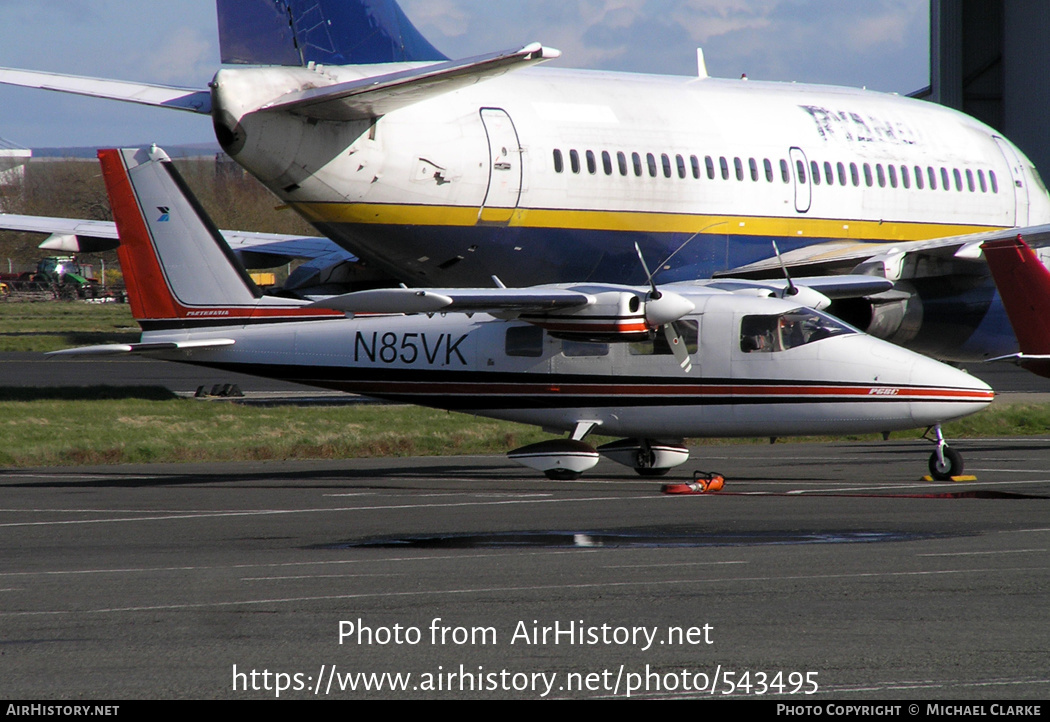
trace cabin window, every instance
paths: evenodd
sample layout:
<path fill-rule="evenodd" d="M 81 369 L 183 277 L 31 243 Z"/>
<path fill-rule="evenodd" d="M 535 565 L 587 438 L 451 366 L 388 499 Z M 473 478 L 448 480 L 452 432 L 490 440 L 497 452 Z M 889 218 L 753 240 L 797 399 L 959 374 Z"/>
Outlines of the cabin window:
<path fill-rule="evenodd" d="M 602 151 L 602 157 L 603 169 L 606 175 L 609 176 L 613 175 L 613 170 L 611 154 L 607 151 Z"/>
<path fill-rule="evenodd" d="M 951 187 L 949 174 L 946 168 L 942 167 L 940 170 L 941 174 L 942 188 L 946 191 L 950 191 Z"/>
<path fill-rule="evenodd" d="M 884 188 L 886 187 L 886 178 L 884 169 L 882 164 L 876 164 L 876 173 L 879 187 Z"/>
<path fill-rule="evenodd" d="M 854 333 L 853 329 L 838 320 L 809 309 L 802 308 L 784 314 L 744 316 L 741 323 L 740 348 L 744 353 L 772 353 L 785 351 L 835 336 Z"/>
<path fill-rule="evenodd" d="M 635 176 L 640 177 L 643 175 L 643 167 L 641 158 L 639 153 L 635 152 L 636 153 L 632 153 L 632 159 L 634 170 Z"/>
<path fill-rule="evenodd" d="M 872 170 L 870 164 L 866 163 L 863 166 L 865 183 L 867 187 L 873 187 L 874 184 Z"/>
<path fill-rule="evenodd" d="M 505 352 L 508 357 L 530 357 L 535 358 L 543 356 L 543 329 L 532 325 L 511 327 L 507 329 L 505 343 Z"/>
<path fill-rule="evenodd" d="M 780 164 L 782 180 L 785 184 L 789 184 L 791 181 L 790 171 L 790 167 L 787 161 L 781 158 Z"/>
<path fill-rule="evenodd" d="M 736 178 L 739 181 L 743 181 L 745 176 L 744 175 L 744 171 L 742 161 L 739 157 L 734 157 L 734 166 Z"/>
<path fill-rule="evenodd" d="M 973 172 L 970 168 L 965 171 L 967 184 L 968 189 L 971 193 L 975 191 L 975 181 Z"/>
<path fill-rule="evenodd" d="M 687 169 L 684 157 L 680 155 L 676 155 L 676 159 L 678 174 L 680 179 L 686 179 L 687 175 Z"/>
<path fill-rule="evenodd" d="M 901 183 L 905 189 L 910 189 L 911 185 L 909 168 L 906 166 L 901 166 L 900 172 L 901 174 Z"/>
<path fill-rule="evenodd" d="M 937 176 L 935 171 L 932 167 L 928 167 L 927 170 L 929 182 L 929 186 L 931 190 L 937 190 L 938 187 L 937 182 Z"/>
<path fill-rule="evenodd" d="M 720 163 L 721 175 L 723 180 L 728 180 L 730 176 L 728 162 L 725 157 L 720 157 L 719 162 Z"/>
<path fill-rule="evenodd" d="M 914 168 L 915 178 L 915 184 L 917 189 L 922 190 L 924 189 L 924 185 L 923 174 L 921 167 L 917 166 Z"/>
<path fill-rule="evenodd" d="M 850 163 L 850 171 L 852 184 L 855 188 L 860 186 L 860 179 L 858 167 L 855 163 Z"/>
<path fill-rule="evenodd" d="M 632 356 L 659 355 L 674 355 L 663 333 L 657 333 L 653 339 L 628 344 L 629 351 Z M 698 352 L 699 325 L 698 321 L 682 320 L 675 322 L 674 326 L 682 336 L 689 354 L 692 355 Z"/>
<path fill-rule="evenodd" d="M 962 192 L 963 188 L 962 175 L 959 168 L 953 169 L 953 174 L 955 182 L 955 187 L 958 192 Z"/>
<path fill-rule="evenodd" d="M 814 185 L 820 185 L 821 180 L 819 164 L 815 161 L 812 161 L 810 167 L 811 176 L 813 181 Z"/>
<path fill-rule="evenodd" d="M 617 160 L 620 173 L 621 176 L 628 176 L 628 166 L 627 159 L 625 153 L 621 151 L 617 153 Z"/>
<path fill-rule="evenodd" d="M 751 179 L 754 183 L 755 182 L 759 181 L 759 172 L 757 162 L 755 158 L 749 158 L 749 167 Z"/>
<path fill-rule="evenodd" d="M 802 160 L 796 160 L 796 168 L 798 180 L 799 183 L 804 185 L 807 181 L 806 178 L 806 166 Z"/>
<path fill-rule="evenodd" d="M 982 193 L 987 193 L 987 184 L 985 176 L 983 169 L 979 169 L 977 175 L 980 188 Z"/>
<path fill-rule="evenodd" d="M 693 154 L 690 158 L 692 168 L 693 178 L 696 179 L 701 179 L 701 172 L 700 163 L 698 157 Z"/>
<path fill-rule="evenodd" d="M 824 162 L 825 183 L 828 185 L 833 185 L 835 181 L 833 168 L 830 162 Z"/>
<path fill-rule="evenodd" d="M 667 154 L 662 154 L 661 158 L 663 173 L 665 178 L 672 178 L 672 167 L 670 159 Z"/>
<path fill-rule="evenodd" d="M 646 158 L 650 177 L 656 178 L 658 175 L 658 169 L 657 162 L 655 157 L 653 153 L 648 153 Z"/>
<path fill-rule="evenodd" d="M 836 166 L 838 177 L 839 185 L 845 187 L 847 183 L 846 169 L 843 163 L 839 162 Z"/>
<path fill-rule="evenodd" d="M 556 173 L 563 173 L 564 169 L 564 160 L 562 152 L 560 149 L 555 149 L 553 152 L 554 168 Z"/>
<path fill-rule="evenodd" d="M 999 188 L 998 184 L 997 177 L 994 171 L 989 171 L 989 179 L 991 188 L 993 193 L 996 194 L 999 192 Z"/>
<path fill-rule="evenodd" d="M 774 174 L 772 164 L 769 159 L 764 159 L 763 163 L 765 174 L 766 179 L 768 183 L 774 183 Z"/>
<path fill-rule="evenodd" d="M 586 153 L 586 160 L 588 172 L 592 175 L 596 174 L 597 169 L 596 158 L 594 152 L 589 149 Z"/>
<path fill-rule="evenodd" d="M 566 357 L 570 358 L 589 357 L 601 357 L 608 356 L 609 352 L 609 345 L 604 343 L 581 342 L 577 341 L 562 340 L 562 354 Z"/>
<path fill-rule="evenodd" d="M 570 150 L 570 163 L 573 174 L 579 174 L 581 169 L 579 154 L 576 150 Z"/>
<path fill-rule="evenodd" d="M 707 171 L 708 178 L 712 180 L 715 179 L 715 168 L 713 158 L 710 156 L 705 156 L 705 163 Z"/>

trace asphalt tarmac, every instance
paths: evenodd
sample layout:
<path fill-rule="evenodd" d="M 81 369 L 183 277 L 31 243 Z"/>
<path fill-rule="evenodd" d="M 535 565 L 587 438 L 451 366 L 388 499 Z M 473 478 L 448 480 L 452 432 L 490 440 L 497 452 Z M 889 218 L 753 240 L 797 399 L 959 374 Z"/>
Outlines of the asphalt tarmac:
<path fill-rule="evenodd" d="M 842 699 L 1043 700 L 1050 691 L 1050 438 L 957 442 L 977 482 L 921 482 L 931 446 L 919 441 L 702 447 L 672 480 L 698 469 L 722 471 L 728 481 L 723 493 L 695 496 L 665 496 L 660 485 L 605 461 L 577 482 L 551 482 L 500 457 L 358 460 L 329 462 L 0 470 L 0 699 L 309 698 L 494 699 L 759 696 L 807 705 Z"/>

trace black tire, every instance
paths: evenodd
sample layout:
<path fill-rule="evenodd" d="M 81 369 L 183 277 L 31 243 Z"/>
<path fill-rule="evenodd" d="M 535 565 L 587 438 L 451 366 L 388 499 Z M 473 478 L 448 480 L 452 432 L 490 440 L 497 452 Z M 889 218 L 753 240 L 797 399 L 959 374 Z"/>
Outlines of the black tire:
<path fill-rule="evenodd" d="M 952 477 L 961 475 L 964 467 L 963 459 L 960 453 L 949 447 L 945 446 L 943 450 L 944 464 L 940 464 L 936 452 L 931 455 L 929 462 L 929 468 L 931 475 L 935 480 L 942 481 L 950 481 Z"/>

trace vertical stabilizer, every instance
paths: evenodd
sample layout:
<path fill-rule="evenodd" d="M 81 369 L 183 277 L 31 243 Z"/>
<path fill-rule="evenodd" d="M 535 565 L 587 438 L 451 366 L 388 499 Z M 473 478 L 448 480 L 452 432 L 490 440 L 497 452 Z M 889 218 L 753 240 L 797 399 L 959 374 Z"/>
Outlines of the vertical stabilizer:
<path fill-rule="evenodd" d="M 994 241 L 983 244 L 982 248 L 1020 346 L 1022 367 L 1042 376 L 1050 376 L 1050 273 L 1029 246 L 1019 237 Z M 1039 355 L 1046 358 L 1025 358 Z"/>
<path fill-rule="evenodd" d="M 395 0 L 217 0 L 218 21 L 222 62 L 229 64 L 304 66 L 311 62 L 332 65 L 370 64 L 423 61 L 439 61 L 449 59 L 430 44 L 408 19 Z"/>
<path fill-rule="evenodd" d="M 185 327 L 202 323 L 211 325 L 307 316 L 315 318 L 333 315 L 302 310 L 303 302 L 265 297 L 251 280 L 164 151 L 154 147 L 142 149 L 100 150 L 99 157 L 120 240 L 118 251 L 133 314 L 138 321 L 166 321 L 163 325 Z"/>

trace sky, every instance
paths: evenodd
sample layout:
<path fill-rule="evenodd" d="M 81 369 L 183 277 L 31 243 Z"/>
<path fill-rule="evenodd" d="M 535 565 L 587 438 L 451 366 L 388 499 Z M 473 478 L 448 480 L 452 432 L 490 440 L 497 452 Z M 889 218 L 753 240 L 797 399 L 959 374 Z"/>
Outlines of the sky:
<path fill-rule="evenodd" d="M 692 76 L 696 71 L 696 48 L 702 46 L 710 75 L 768 80 L 838 84 L 906 94 L 929 84 L 929 0 L 527 0 L 401 0 L 402 8 L 431 43 L 450 57 L 467 57 L 539 41 L 564 53 L 552 66 Z M 214 0 L 34 0 L 0 0 L 0 66 L 149 82 L 203 89 L 220 66 Z M 203 143 L 215 141 L 209 119 L 200 115 L 0 86 L 0 136 L 28 147 L 55 147 Z"/>

